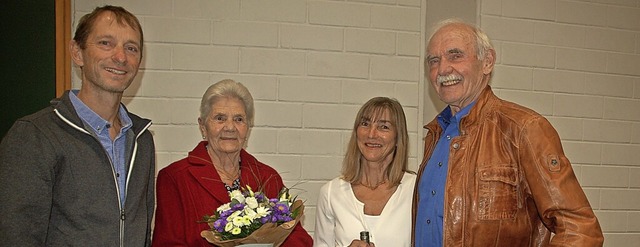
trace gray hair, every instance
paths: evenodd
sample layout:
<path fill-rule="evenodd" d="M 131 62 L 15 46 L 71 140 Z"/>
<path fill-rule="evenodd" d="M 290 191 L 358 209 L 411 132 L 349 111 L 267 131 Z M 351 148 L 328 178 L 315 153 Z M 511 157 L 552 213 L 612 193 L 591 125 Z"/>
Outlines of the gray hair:
<path fill-rule="evenodd" d="M 475 44 L 476 52 L 477 59 L 480 60 L 484 59 L 487 54 L 490 50 L 495 50 L 489 38 L 485 32 L 479 27 L 473 24 L 468 23 L 458 18 L 452 18 L 450 19 L 446 19 L 437 23 L 434 27 L 432 32 L 428 40 L 430 42 L 434 34 L 439 30 L 444 27 L 449 25 L 456 24 L 462 25 L 468 27 L 473 31 L 472 33 L 476 40 Z"/>
<path fill-rule="evenodd" d="M 247 123 L 249 127 L 253 127 L 254 113 L 253 97 L 247 88 L 242 84 L 230 79 L 224 79 L 210 86 L 205 92 L 202 98 L 200 108 L 200 117 L 203 121 L 209 115 L 212 107 L 212 104 L 221 98 L 228 97 L 236 98 L 242 101 L 245 109 Z"/>

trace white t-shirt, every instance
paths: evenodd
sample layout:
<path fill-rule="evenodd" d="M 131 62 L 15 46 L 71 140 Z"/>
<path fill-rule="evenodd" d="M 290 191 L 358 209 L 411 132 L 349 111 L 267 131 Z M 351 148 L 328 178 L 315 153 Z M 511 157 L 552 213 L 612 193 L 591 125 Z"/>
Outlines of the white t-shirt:
<path fill-rule="evenodd" d="M 314 238 L 314 247 L 348 246 L 355 239 L 359 239 L 360 231 L 369 231 L 371 241 L 378 247 L 395 247 L 410 246 L 411 240 L 411 215 L 413 191 L 417 175 L 405 173 L 399 186 L 390 198 L 379 216 L 369 216 L 364 214 L 364 204 L 357 199 L 349 183 L 339 178 L 331 180 L 321 188 L 317 204 Z"/>

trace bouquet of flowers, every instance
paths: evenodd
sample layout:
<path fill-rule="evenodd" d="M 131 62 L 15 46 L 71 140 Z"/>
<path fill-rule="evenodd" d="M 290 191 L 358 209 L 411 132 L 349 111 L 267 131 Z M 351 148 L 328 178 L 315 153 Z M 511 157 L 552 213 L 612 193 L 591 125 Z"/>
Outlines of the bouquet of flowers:
<path fill-rule="evenodd" d="M 201 232 L 201 236 L 209 242 L 219 246 L 226 247 L 236 246 L 241 244 L 258 243 L 272 243 L 278 247 L 286 238 L 298 222 L 303 214 L 304 208 L 302 201 L 292 197 L 289 193 L 289 189 L 285 187 L 280 192 L 277 198 L 268 198 L 260 191 L 255 192 L 248 186 L 231 192 L 230 193 L 231 202 L 218 207 L 214 215 L 207 215 L 203 216 L 204 222 L 209 223 L 210 229 Z"/>

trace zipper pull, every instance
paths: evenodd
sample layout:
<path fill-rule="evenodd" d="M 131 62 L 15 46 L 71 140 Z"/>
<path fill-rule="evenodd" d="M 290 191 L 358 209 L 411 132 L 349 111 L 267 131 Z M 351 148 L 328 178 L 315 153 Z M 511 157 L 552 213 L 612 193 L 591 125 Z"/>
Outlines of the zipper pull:
<path fill-rule="evenodd" d="M 125 211 L 123 210 L 121 210 L 121 214 L 120 217 L 122 221 L 124 221 L 126 217 L 125 216 Z"/>

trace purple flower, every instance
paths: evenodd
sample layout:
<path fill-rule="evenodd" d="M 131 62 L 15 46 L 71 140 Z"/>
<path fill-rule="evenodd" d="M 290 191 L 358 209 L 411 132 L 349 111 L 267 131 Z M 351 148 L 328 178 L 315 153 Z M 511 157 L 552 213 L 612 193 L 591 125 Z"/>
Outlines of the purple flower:
<path fill-rule="evenodd" d="M 214 216 L 205 216 L 204 219 L 212 227 L 208 230 L 214 231 L 214 234 L 224 240 L 233 239 L 246 236 L 262 225 L 269 223 L 279 224 L 293 220 L 291 214 L 292 210 L 290 207 L 290 195 L 280 193 L 277 198 L 270 199 L 267 195 L 260 191 L 253 192 L 249 186 L 247 189 L 234 190 L 230 195 L 231 202 L 223 205 L 217 208 Z M 232 217 L 234 222 L 239 219 L 243 220 L 242 224 L 236 224 L 240 227 L 231 227 Z"/>
<path fill-rule="evenodd" d="M 213 228 L 214 228 L 219 232 L 224 232 L 224 229 L 227 223 L 227 221 L 223 218 L 216 220 L 213 224 Z"/>
<path fill-rule="evenodd" d="M 233 212 L 233 210 L 224 210 L 226 211 L 222 211 L 220 214 L 220 218 L 226 218 L 232 214 Z"/>
<path fill-rule="evenodd" d="M 289 212 L 289 206 L 287 204 L 281 203 L 277 203 L 275 206 L 275 211 L 281 214 L 288 214 Z"/>
<path fill-rule="evenodd" d="M 265 217 L 260 218 L 260 222 L 263 224 L 265 224 L 269 222 L 270 221 L 270 217 L 269 216 L 265 216 Z"/>
<path fill-rule="evenodd" d="M 240 203 L 236 204 L 231 207 L 233 211 L 236 211 L 244 209 L 245 205 L 244 203 Z"/>

